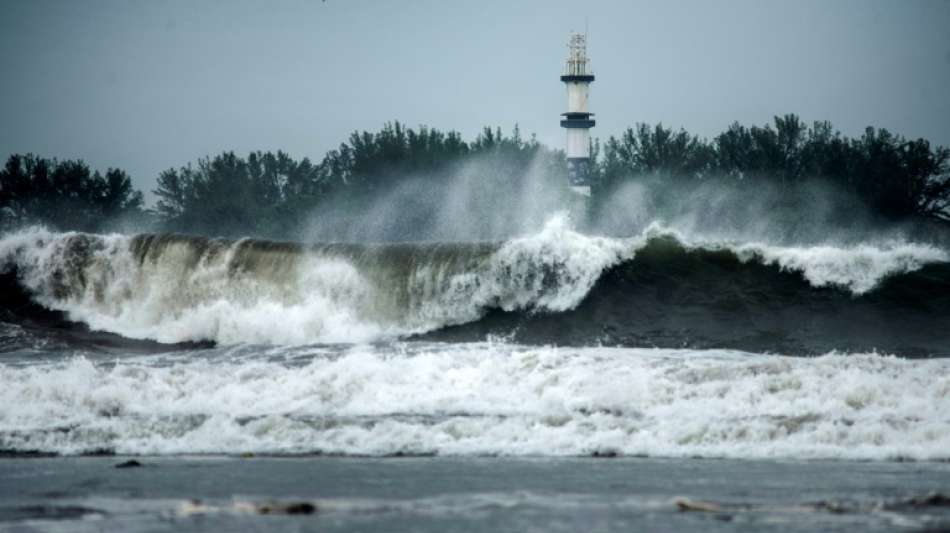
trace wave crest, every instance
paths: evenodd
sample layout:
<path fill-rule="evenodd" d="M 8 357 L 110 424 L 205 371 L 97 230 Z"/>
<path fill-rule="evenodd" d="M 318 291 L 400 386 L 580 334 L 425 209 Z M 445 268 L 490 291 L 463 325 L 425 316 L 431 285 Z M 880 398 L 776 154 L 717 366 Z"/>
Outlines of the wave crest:
<path fill-rule="evenodd" d="M 628 340 L 610 336 L 607 323 L 662 332 L 657 338 L 668 338 L 671 326 L 655 323 L 706 308 L 715 319 L 725 304 L 736 309 L 731 319 L 738 324 L 748 315 L 770 311 L 762 306 L 811 307 L 834 298 L 814 292 L 818 289 L 844 290 L 856 304 L 836 297 L 835 307 L 818 311 L 834 314 L 848 305 L 872 305 L 883 282 L 936 266 L 923 281 L 911 283 L 911 293 L 888 297 L 912 307 L 922 291 L 950 299 L 950 259 L 947 252 L 927 245 L 907 243 L 864 244 L 855 246 L 776 247 L 764 244 L 694 241 L 680 233 L 654 225 L 638 236 L 626 239 L 587 236 L 572 230 L 566 218 L 554 217 L 539 234 L 497 243 L 431 243 L 378 245 L 332 244 L 310 245 L 252 240 L 231 241 L 176 235 L 94 235 L 30 230 L 0 238 L 0 268 L 15 275 L 36 301 L 94 329 L 112 332 L 126 337 L 172 343 L 209 340 L 220 343 L 303 344 L 321 342 L 359 342 L 425 333 L 482 321 L 487 313 L 507 313 L 519 316 L 497 331 L 478 331 L 479 338 L 559 315 L 580 343 Z M 584 332 L 573 326 L 594 315 L 601 317 Z M 563 337 L 542 338 L 541 342 L 564 342 Z M 690 342 L 688 325 L 683 342 Z"/>

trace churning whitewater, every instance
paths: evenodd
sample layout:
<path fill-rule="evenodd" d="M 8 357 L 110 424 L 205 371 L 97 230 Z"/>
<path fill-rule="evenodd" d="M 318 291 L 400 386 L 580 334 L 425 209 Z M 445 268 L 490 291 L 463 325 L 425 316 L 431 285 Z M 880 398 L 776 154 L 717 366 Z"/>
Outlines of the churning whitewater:
<path fill-rule="evenodd" d="M 64 312 L 71 321 L 128 338 L 173 343 L 208 340 L 220 344 L 255 343 L 281 345 L 378 341 L 432 332 L 437 335 L 471 335 L 467 340 L 484 339 L 486 334 L 523 336 L 530 341 L 573 343 L 558 336 L 557 320 L 573 325 L 573 342 L 665 346 L 664 338 L 678 335 L 688 345 L 745 349 L 763 347 L 743 344 L 743 334 L 723 336 L 703 330 L 695 306 L 706 306 L 714 320 L 722 314 L 750 325 L 745 337 L 756 337 L 755 324 L 744 319 L 777 313 L 777 303 L 800 314 L 797 326 L 812 328 L 817 339 L 840 332 L 843 308 L 872 316 L 898 329 L 902 317 L 923 318 L 907 328 L 936 330 L 950 318 L 946 287 L 950 286 L 950 255 L 931 245 L 900 242 L 838 246 L 789 247 L 699 240 L 653 224 L 639 236 L 623 239 L 587 236 L 571 230 L 565 217 L 555 217 L 536 235 L 491 243 L 354 245 L 346 244 L 306 245 L 245 239 L 230 241 L 175 235 L 96 235 L 28 230 L 0 239 L 0 258 L 6 291 L 21 291 L 43 308 Z M 849 344 L 846 330 L 843 349 L 899 351 L 922 355 L 945 349 L 948 344 L 920 342 L 916 331 L 906 331 L 907 346 Z M 820 341 L 813 348 L 790 332 L 764 323 L 759 329 L 775 332 L 773 350 L 828 351 Z M 578 330 L 596 312 L 611 316 Z M 935 296 L 922 304 L 917 296 L 921 291 Z M 827 333 L 814 318 L 827 315 Z M 877 303 L 883 297 L 894 307 L 890 312 Z M 577 312 L 582 303 L 594 312 Z M 662 332 L 650 339 L 647 331 Z"/>
<path fill-rule="evenodd" d="M 192 354 L 141 357 L 105 363 L 81 357 L 39 364 L 1 366 L 0 449 L 68 454 L 113 452 L 125 454 L 236 453 L 380 455 L 615 455 L 950 460 L 950 360 L 911 360 L 869 354 L 795 358 L 725 351 L 529 347 L 490 343 L 412 343 L 380 346 L 274 348 L 234 347 L 196 357 Z"/>

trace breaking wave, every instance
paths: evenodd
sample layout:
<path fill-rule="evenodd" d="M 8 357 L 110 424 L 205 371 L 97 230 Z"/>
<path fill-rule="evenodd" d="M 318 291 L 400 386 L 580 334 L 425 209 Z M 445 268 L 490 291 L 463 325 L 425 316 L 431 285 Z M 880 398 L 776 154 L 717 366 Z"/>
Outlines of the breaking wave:
<path fill-rule="evenodd" d="M 564 218 L 556 217 L 538 234 L 502 242 L 365 245 L 349 244 L 308 245 L 247 239 L 232 241 L 175 235 L 96 235 L 29 230 L 0 239 L 0 279 L 9 295 L 20 290 L 31 302 L 94 330 L 165 343 L 193 342 L 282 344 L 361 342 L 423 335 L 432 339 L 479 340 L 488 335 L 508 335 L 515 341 L 582 345 L 594 343 L 646 346 L 735 348 L 793 353 L 822 353 L 832 349 L 865 351 L 875 349 L 912 355 L 946 353 L 950 346 L 950 255 L 931 245 L 897 242 L 848 246 L 777 247 L 764 244 L 697 241 L 657 225 L 627 240 L 589 236 L 573 231 Z M 6 322 L 21 323 L 28 308 L 5 306 Z"/>

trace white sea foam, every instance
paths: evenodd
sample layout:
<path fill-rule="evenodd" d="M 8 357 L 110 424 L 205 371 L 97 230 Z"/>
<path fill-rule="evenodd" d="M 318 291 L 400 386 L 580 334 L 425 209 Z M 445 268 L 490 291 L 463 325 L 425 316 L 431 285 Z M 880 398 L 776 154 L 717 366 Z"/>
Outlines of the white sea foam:
<path fill-rule="evenodd" d="M 282 349 L 249 356 L 233 351 L 204 359 L 193 353 L 178 357 L 130 359 L 108 364 L 79 357 L 68 361 L 20 366 L 0 363 L 0 448 L 77 453 L 106 448 L 122 453 L 327 453 L 380 455 L 402 453 L 461 455 L 564 455 L 610 453 L 668 456 L 890 459 L 950 460 L 950 360 L 908 360 L 870 354 L 795 358 L 722 351 L 587 348 L 564 349 L 483 343 L 463 345 L 417 344 L 371 347 Z"/>
<path fill-rule="evenodd" d="M 928 245 L 900 243 L 879 246 L 861 245 L 844 248 L 829 246 L 797 247 L 775 247 L 759 244 L 746 244 L 732 248 L 740 258 L 746 261 L 754 260 L 778 266 L 784 270 L 800 272 L 813 286 L 820 287 L 833 285 L 845 288 L 857 295 L 865 293 L 876 287 L 881 280 L 887 277 L 917 270 L 929 263 L 950 261 L 950 256 L 944 251 Z"/>
<path fill-rule="evenodd" d="M 653 238 L 662 237 L 674 238 L 688 248 L 710 250 L 729 250 L 744 262 L 757 262 L 778 267 L 785 271 L 798 272 L 814 287 L 834 286 L 846 289 L 856 296 L 872 290 L 888 277 L 918 270 L 928 264 L 950 262 L 950 252 L 928 244 L 891 241 L 872 244 L 847 245 L 817 244 L 806 246 L 780 246 L 759 242 L 741 243 L 695 238 L 681 232 L 653 223 L 644 231 L 644 236 Z"/>

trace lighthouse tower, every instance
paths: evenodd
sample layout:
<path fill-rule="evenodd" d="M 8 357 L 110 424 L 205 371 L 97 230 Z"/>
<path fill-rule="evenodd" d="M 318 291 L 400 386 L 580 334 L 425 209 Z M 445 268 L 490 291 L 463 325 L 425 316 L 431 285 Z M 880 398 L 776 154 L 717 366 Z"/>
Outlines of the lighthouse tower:
<path fill-rule="evenodd" d="M 560 123 L 567 133 L 567 144 L 566 148 L 569 184 L 574 191 L 589 196 L 590 194 L 590 138 L 589 129 L 594 127 L 593 113 L 589 113 L 588 104 L 590 83 L 594 80 L 586 50 L 587 42 L 587 34 L 571 33 L 568 44 L 569 52 L 564 71 L 560 79 L 566 84 L 568 97 L 568 109 Z"/>

